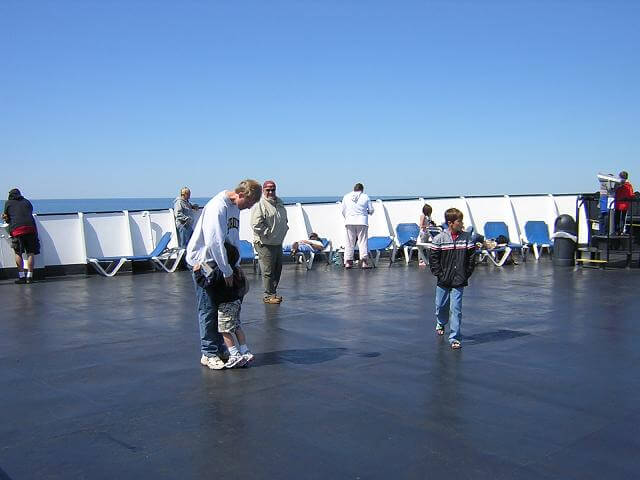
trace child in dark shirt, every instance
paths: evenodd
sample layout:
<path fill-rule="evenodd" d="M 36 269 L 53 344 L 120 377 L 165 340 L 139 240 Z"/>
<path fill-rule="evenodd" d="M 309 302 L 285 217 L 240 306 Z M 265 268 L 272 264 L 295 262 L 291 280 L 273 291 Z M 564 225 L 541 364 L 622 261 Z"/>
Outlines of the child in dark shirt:
<path fill-rule="evenodd" d="M 450 322 L 450 331 L 449 342 L 452 349 L 457 349 L 461 348 L 462 299 L 464 287 L 468 285 L 468 280 L 473 272 L 475 266 L 474 257 L 476 245 L 469 232 L 464 231 L 462 211 L 451 207 L 444 213 L 448 228 L 433 239 L 429 259 L 430 269 L 437 278 L 435 305 L 436 325 L 435 329 L 438 335 L 444 335 L 446 325 Z"/>

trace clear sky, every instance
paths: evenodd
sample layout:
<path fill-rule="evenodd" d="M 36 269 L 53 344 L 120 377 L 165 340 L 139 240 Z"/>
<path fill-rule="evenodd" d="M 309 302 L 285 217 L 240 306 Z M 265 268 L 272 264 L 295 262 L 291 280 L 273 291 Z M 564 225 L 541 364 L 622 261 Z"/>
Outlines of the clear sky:
<path fill-rule="evenodd" d="M 15 185 L 29 198 L 173 197 L 182 185 L 190 186 L 194 196 L 204 197 L 234 185 L 240 178 L 276 179 L 281 196 L 340 195 L 359 181 L 374 195 L 466 195 L 597 191 L 596 172 L 629 170 L 631 183 L 640 184 L 640 1 L 538 0 L 401 1 L 346 0 L 252 1 L 63 0 L 47 1 L 0 1 L 0 199 Z"/>

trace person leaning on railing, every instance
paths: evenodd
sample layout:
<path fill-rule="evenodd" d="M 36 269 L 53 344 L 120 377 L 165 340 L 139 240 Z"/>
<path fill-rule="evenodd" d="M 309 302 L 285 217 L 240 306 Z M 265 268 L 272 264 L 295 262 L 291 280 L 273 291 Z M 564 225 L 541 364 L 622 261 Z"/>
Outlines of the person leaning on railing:
<path fill-rule="evenodd" d="M 187 245 L 192 235 L 194 226 L 194 212 L 199 208 L 197 204 L 192 204 L 190 201 L 191 192 L 189 188 L 183 187 L 180 192 L 180 196 L 174 200 L 174 213 L 179 247 L 186 248 Z"/>
<path fill-rule="evenodd" d="M 9 231 L 11 238 L 11 244 L 15 254 L 15 259 L 18 271 L 18 279 L 14 282 L 17 284 L 29 284 L 33 282 L 34 264 L 34 255 L 40 254 L 40 244 L 37 230 L 33 215 L 33 207 L 30 201 L 23 197 L 19 189 L 15 188 L 9 191 L 8 199 L 5 203 L 3 215 L 2 216 L 3 220 L 9 224 Z M 23 254 L 27 254 L 26 273 L 24 267 Z"/>

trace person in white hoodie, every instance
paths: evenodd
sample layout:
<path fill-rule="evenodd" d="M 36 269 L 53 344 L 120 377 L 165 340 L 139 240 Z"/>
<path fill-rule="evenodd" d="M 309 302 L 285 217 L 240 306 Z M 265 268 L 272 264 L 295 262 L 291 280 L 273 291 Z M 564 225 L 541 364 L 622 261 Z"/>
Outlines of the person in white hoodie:
<path fill-rule="evenodd" d="M 218 305 L 223 302 L 224 289 L 216 288 L 221 282 L 228 287 L 234 287 L 233 268 L 240 263 L 239 254 L 235 263 L 231 265 L 227 256 L 225 242 L 239 251 L 239 226 L 240 210 L 251 208 L 260 199 L 262 192 L 260 185 L 255 180 L 247 179 L 240 182 L 234 190 L 220 192 L 206 204 L 201 215 L 196 224 L 186 251 L 186 261 L 192 268 L 192 273 L 196 291 L 196 301 L 201 341 L 201 364 L 211 369 L 218 370 L 225 368 L 225 364 L 222 359 L 222 337 L 218 330 Z M 241 349 L 240 354 L 246 353 Z"/>
<path fill-rule="evenodd" d="M 368 256 L 368 216 L 372 214 L 374 210 L 372 203 L 368 195 L 364 193 L 364 187 L 361 183 L 357 183 L 354 187 L 353 191 L 348 193 L 343 197 L 342 204 L 342 214 L 345 220 L 347 243 L 345 250 L 345 269 L 353 268 L 354 250 L 357 241 L 359 251 L 361 266 L 363 268 L 371 268 Z"/>

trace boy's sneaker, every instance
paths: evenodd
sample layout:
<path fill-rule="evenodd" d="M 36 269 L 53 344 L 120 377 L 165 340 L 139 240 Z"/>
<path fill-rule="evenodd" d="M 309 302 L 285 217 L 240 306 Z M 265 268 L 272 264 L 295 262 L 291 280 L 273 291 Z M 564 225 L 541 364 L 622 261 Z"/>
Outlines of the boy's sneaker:
<path fill-rule="evenodd" d="M 21 277 L 14 281 L 15 284 L 24 284 L 26 283 L 26 279 L 25 277 Z"/>
<path fill-rule="evenodd" d="M 249 351 L 248 351 L 242 355 L 244 359 L 245 362 L 244 365 L 247 366 L 254 360 L 254 355 Z"/>
<path fill-rule="evenodd" d="M 204 366 L 206 366 L 211 369 L 216 370 L 220 370 L 225 368 L 225 363 L 217 356 L 208 357 L 202 354 L 200 363 Z"/>
<path fill-rule="evenodd" d="M 235 354 L 230 356 L 225 366 L 227 368 L 236 368 L 241 367 L 246 363 L 244 358 L 242 354 L 237 353 Z"/>

